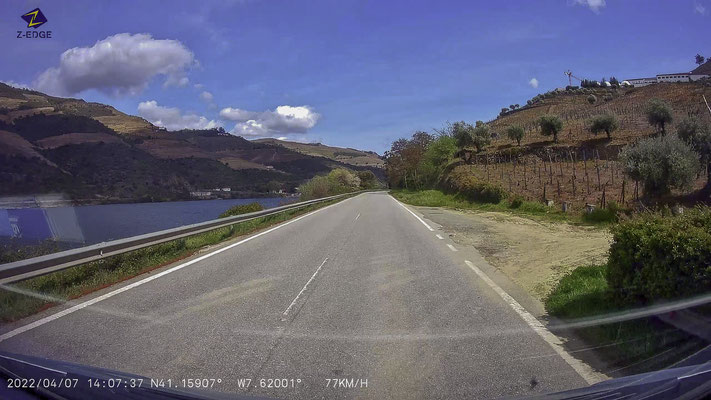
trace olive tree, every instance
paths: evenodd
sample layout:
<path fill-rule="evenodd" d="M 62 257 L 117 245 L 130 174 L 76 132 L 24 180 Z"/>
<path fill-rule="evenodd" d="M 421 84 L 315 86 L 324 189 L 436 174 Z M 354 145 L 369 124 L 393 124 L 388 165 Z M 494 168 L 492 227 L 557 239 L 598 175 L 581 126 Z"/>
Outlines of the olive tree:
<path fill-rule="evenodd" d="M 653 137 L 640 140 L 637 144 L 625 147 L 620 155 L 625 171 L 630 177 L 636 181 L 642 182 L 646 192 L 652 194 L 666 194 L 672 189 L 684 189 L 689 188 L 694 180 L 699 169 L 699 155 L 686 143 L 674 134 L 669 136 Z"/>
<path fill-rule="evenodd" d="M 662 135 L 666 135 L 666 126 L 673 121 L 672 111 L 667 103 L 659 99 L 652 99 L 647 104 L 645 110 L 649 124 L 659 129 Z"/>
<path fill-rule="evenodd" d="M 590 132 L 596 135 L 599 133 L 604 131 L 609 139 L 611 138 L 611 133 L 618 129 L 619 125 L 617 118 L 611 114 L 607 114 L 605 115 L 597 116 L 592 120 L 589 128 Z"/>
<path fill-rule="evenodd" d="M 517 142 L 518 146 L 520 146 L 525 133 L 524 129 L 519 126 L 515 125 L 507 128 L 507 134 L 508 138 Z"/>
<path fill-rule="evenodd" d="M 478 152 L 482 151 L 491 141 L 491 132 L 488 125 L 485 124 L 481 121 L 477 121 L 475 126 L 472 125 L 463 121 L 452 124 L 452 135 L 454 138 L 457 146 L 464 157 L 465 161 L 468 161 L 470 151 L 467 150 L 473 147 Z"/>
<path fill-rule="evenodd" d="M 708 125 L 702 123 L 696 118 L 691 117 L 680 121 L 677 125 L 677 135 L 694 149 L 700 156 L 700 161 L 707 166 L 707 182 L 705 188 L 706 191 L 711 190 L 711 159 L 711 130 Z"/>
<path fill-rule="evenodd" d="M 539 127 L 540 125 L 542 135 L 547 136 L 553 136 L 553 140 L 556 144 L 558 140 L 558 135 L 562 130 L 563 124 L 559 117 L 552 115 L 544 115 L 539 118 Z"/>
<path fill-rule="evenodd" d="M 489 127 L 487 124 L 481 123 L 482 124 L 477 123 L 477 126 L 473 129 L 472 134 L 473 144 L 477 152 L 481 152 L 484 148 L 490 144 L 492 135 Z"/>

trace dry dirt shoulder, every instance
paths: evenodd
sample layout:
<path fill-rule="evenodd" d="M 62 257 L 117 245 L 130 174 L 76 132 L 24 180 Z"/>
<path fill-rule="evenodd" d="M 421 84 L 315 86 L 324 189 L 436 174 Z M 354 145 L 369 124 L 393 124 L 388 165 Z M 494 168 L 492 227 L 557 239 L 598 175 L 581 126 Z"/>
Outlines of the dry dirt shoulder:
<path fill-rule="evenodd" d="M 498 212 L 480 212 L 453 210 L 435 207 L 416 207 L 427 218 L 441 225 L 443 230 L 457 243 L 475 247 L 490 264 L 496 267 L 535 298 L 542 302 L 562 276 L 579 266 L 605 262 L 612 235 L 606 229 L 557 223 L 542 222 Z"/>

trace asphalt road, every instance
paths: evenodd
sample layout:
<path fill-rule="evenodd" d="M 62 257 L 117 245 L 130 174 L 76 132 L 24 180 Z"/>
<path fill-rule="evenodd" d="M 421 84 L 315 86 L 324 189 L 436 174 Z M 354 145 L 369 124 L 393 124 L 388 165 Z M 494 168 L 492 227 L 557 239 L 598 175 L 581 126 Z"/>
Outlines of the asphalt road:
<path fill-rule="evenodd" d="M 548 392 L 584 386 L 586 382 L 532 326 L 464 260 L 479 263 L 447 238 L 439 239 L 436 225 L 432 231 L 386 193 L 363 194 L 318 211 L 221 252 L 1 341 L 0 350 L 75 362 L 134 373 L 157 379 L 220 378 L 213 390 L 282 398 L 487 398 Z M 287 388 L 260 388 L 274 378 L 288 379 Z M 241 379 L 252 379 L 250 389 L 240 388 Z M 125 283 L 137 282 L 160 273 L 163 269 Z M 119 285 L 92 296 L 113 292 Z M 57 313 L 56 309 L 45 312 L 44 317 Z"/>

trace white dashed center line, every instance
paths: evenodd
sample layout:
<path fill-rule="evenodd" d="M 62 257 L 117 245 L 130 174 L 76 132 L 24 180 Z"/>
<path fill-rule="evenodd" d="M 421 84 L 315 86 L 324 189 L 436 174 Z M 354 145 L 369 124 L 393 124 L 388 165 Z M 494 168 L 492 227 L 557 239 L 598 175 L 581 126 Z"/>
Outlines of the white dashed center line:
<path fill-rule="evenodd" d="M 283 313 L 281 321 L 286 321 L 289 313 L 297 302 L 300 297 L 305 291 L 310 283 L 311 283 L 322 268 L 327 262 L 328 258 L 325 258 L 321 264 L 314 273 L 294 299 L 288 307 Z"/>

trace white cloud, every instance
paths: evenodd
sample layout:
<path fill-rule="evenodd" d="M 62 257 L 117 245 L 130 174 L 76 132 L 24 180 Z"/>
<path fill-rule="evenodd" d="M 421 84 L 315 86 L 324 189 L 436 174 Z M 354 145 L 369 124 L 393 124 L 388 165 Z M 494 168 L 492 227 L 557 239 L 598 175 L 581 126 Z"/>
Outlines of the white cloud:
<path fill-rule="evenodd" d="M 707 11 L 705 7 L 705 6 L 698 2 L 694 2 L 694 13 L 697 13 L 701 15 L 706 15 Z"/>
<path fill-rule="evenodd" d="M 274 110 L 259 112 L 249 111 L 230 107 L 222 109 L 219 114 L 223 118 L 228 120 L 237 122 L 231 133 L 243 136 L 265 136 L 278 134 L 305 133 L 317 123 L 321 116 L 315 112 L 308 106 L 292 106 L 284 105 L 278 107 Z"/>
<path fill-rule="evenodd" d="M 204 88 L 204 85 L 200 83 L 197 83 L 193 85 L 195 87 L 193 88 L 200 89 Z"/>
<path fill-rule="evenodd" d="M 159 106 L 155 100 L 140 102 L 138 108 L 139 115 L 154 124 L 160 127 L 164 127 L 169 130 L 192 129 L 211 129 L 220 126 L 215 120 L 209 120 L 205 117 L 190 113 L 184 115 L 179 108 Z"/>
<path fill-rule="evenodd" d="M 606 0 L 574 0 L 574 4 L 579 5 L 583 5 L 589 7 L 593 12 L 598 13 L 599 13 L 600 9 L 605 7 L 606 5 Z"/>
<path fill-rule="evenodd" d="M 72 95 L 90 89 L 94 89 L 115 96 L 140 93 L 155 75 L 162 75 L 166 77 L 164 86 L 186 86 L 190 80 L 185 76 L 187 69 L 197 63 L 192 52 L 177 40 L 158 40 L 147 34 L 138 34 L 120 33 L 98 41 L 92 47 L 77 47 L 66 50 L 60 57 L 59 65 L 48 69 L 41 74 L 33 84 L 37 89 L 54 95 Z"/>
<path fill-rule="evenodd" d="M 255 117 L 260 113 L 234 108 L 228 107 L 221 110 L 219 114 L 222 118 L 232 121 L 245 121 Z"/>
<path fill-rule="evenodd" d="M 176 87 L 184 87 L 188 85 L 189 83 L 189 78 L 185 77 L 186 76 L 169 75 L 166 79 L 163 85 L 164 88 L 173 86 Z"/>
<path fill-rule="evenodd" d="M 534 77 L 527 83 L 533 88 L 538 88 L 539 84 L 539 81 Z"/>
<path fill-rule="evenodd" d="M 200 99 L 208 103 L 212 103 L 214 97 L 213 97 L 212 93 L 211 93 L 207 91 L 204 91 L 199 94 Z"/>

